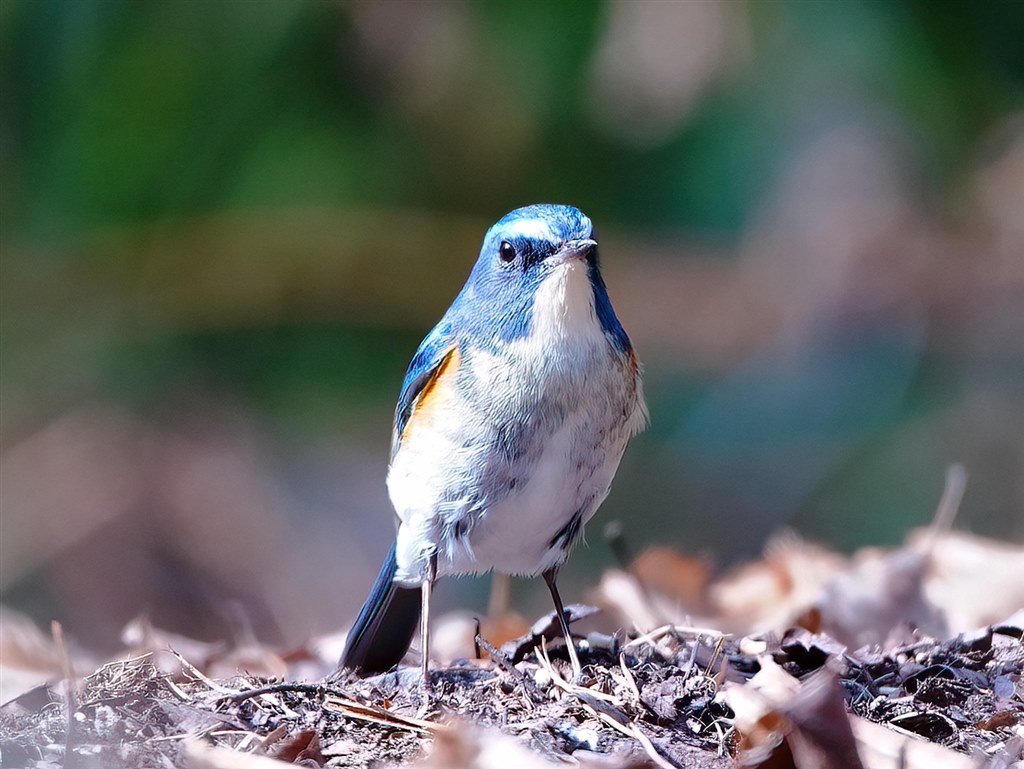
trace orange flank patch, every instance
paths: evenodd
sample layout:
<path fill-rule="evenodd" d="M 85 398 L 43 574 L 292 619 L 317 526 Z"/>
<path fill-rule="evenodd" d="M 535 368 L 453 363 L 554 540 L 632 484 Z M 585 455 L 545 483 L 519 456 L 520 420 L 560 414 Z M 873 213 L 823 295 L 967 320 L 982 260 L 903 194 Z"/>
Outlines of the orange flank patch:
<path fill-rule="evenodd" d="M 458 347 L 454 346 L 445 356 L 427 381 L 417 396 L 411 413 L 400 438 L 404 442 L 411 434 L 429 430 L 441 417 L 447 406 L 451 405 L 455 399 L 455 378 L 461 359 Z"/>

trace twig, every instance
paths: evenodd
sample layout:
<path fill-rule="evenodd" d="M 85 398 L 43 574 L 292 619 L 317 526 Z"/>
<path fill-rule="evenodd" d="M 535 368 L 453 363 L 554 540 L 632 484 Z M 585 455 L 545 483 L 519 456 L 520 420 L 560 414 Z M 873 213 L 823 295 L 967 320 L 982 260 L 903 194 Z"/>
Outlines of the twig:
<path fill-rule="evenodd" d="M 179 698 L 183 702 L 191 702 L 191 697 L 172 680 L 170 676 L 165 676 L 164 681 L 173 694 Z"/>
<path fill-rule="evenodd" d="M 325 707 L 350 718 L 405 729 L 413 732 L 434 734 L 444 731 L 448 728 L 437 723 L 414 717 L 401 715 L 376 706 L 370 705 L 339 696 L 329 695 L 325 700 Z"/>
<path fill-rule="evenodd" d="M 959 509 L 964 493 L 968 476 L 965 467 L 959 463 L 953 463 L 947 468 L 944 489 L 922 548 L 925 554 L 930 554 L 941 535 L 946 533 L 951 529 Z"/>
<path fill-rule="evenodd" d="M 631 721 L 619 707 L 615 706 L 617 702 L 614 697 L 570 683 L 563 678 L 553 666 L 545 648 L 537 652 L 538 659 L 552 677 L 552 681 L 556 686 L 577 699 L 583 707 L 600 720 L 626 736 L 636 740 L 655 764 L 663 769 L 681 769 L 676 765 L 661 755 L 648 737 L 641 731 L 636 723 Z"/>
<path fill-rule="evenodd" d="M 537 648 L 536 652 L 538 660 L 543 668 L 548 672 L 555 686 L 570 694 L 576 694 L 583 692 L 595 699 L 617 704 L 618 700 L 614 696 L 573 684 L 564 679 L 554 666 L 550 659 L 546 646 L 542 638 L 542 646 Z"/>
<path fill-rule="evenodd" d="M 619 659 L 620 667 L 629 686 L 638 703 L 642 703 L 640 691 L 637 686 L 636 681 L 634 676 L 627 666 L 624 652 L 620 652 Z"/>
<path fill-rule="evenodd" d="M 687 625 L 685 626 L 676 625 L 672 626 L 675 633 L 679 635 L 706 636 L 726 638 L 730 637 L 732 633 L 724 633 L 718 629 L 699 627 Z"/>
<path fill-rule="evenodd" d="M 488 653 L 497 666 L 519 680 L 527 696 L 527 703 L 531 710 L 533 709 L 533 699 L 541 703 L 544 699 L 544 695 L 535 681 L 524 672 L 516 668 L 510 657 L 485 639 L 480 634 L 478 626 L 474 640 L 474 644 Z"/>
<path fill-rule="evenodd" d="M 710 677 L 710 673 L 715 663 L 720 655 L 726 639 L 726 635 L 720 635 L 717 641 L 710 660 L 709 661 L 704 672 L 704 677 Z"/>
<path fill-rule="evenodd" d="M 401 728 L 422 733 L 435 733 L 444 729 L 441 725 L 421 719 L 397 714 L 380 707 L 353 700 L 336 689 L 318 684 L 286 683 L 279 683 L 237 692 L 229 692 L 220 700 L 238 703 L 253 698 L 271 694 L 288 693 L 300 693 L 313 695 L 323 698 L 325 706 L 350 718 Z"/>
<path fill-rule="evenodd" d="M 181 654 L 174 650 L 169 648 L 169 653 L 176 658 L 183 669 L 198 680 L 207 685 L 207 687 L 222 694 L 227 695 L 237 694 L 237 691 L 230 689 L 219 684 L 205 675 L 193 665 L 184 658 Z"/>
<path fill-rule="evenodd" d="M 637 724 L 633 723 L 629 727 L 634 737 L 642 746 L 653 762 L 664 769 L 681 769 L 678 765 L 670 761 L 661 755 L 648 737 L 639 728 Z"/>
<path fill-rule="evenodd" d="M 260 742 L 260 751 L 266 754 L 271 747 L 279 742 L 289 734 L 289 728 L 287 724 L 282 724 L 265 736 Z"/>
<path fill-rule="evenodd" d="M 641 633 L 638 637 L 626 643 L 623 648 L 629 648 L 647 643 L 654 647 L 657 640 L 675 631 L 675 626 L 671 624 L 667 624 L 645 633 Z"/>
<path fill-rule="evenodd" d="M 151 737 L 148 741 L 153 743 L 183 741 L 194 739 L 198 736 L 219 737 L 236 736 L 234 735 L 245 737 L 252 736 L 254 733 L 247 730 L 237 729 L 211 729 L 213 730 L 203 732 L 195 733 L 187 731 L 171 734 Z"/>
<path fill-rule="evenodd" d="M 77 763 L 76 756 L 73 752 L 74 734 L 74 715 L 77 709 L 77 700 L 76 685 L 73 668 L 65 642 L 62 625 L 54 619 L 51 623 L 51 632 L 61 658 L 62 670 L 65 680 L 66 698 L 66 720 L 67 718 L 65 741 L 65 767 L 71 768 Z"/>

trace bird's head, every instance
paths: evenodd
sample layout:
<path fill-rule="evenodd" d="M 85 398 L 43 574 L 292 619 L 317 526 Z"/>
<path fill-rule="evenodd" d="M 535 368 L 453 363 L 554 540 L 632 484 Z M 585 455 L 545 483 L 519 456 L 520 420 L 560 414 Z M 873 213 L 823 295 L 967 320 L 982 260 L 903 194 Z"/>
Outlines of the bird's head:
<path fill-rule="evenodd" d="M 495 276 L 507 283 L 536 284 L 558 267 L 570 260 L 596 261 L 596 242 L 593 238 L 593 229 L 590 219 L 574 207 L 563 205 L 539 204 L 516 209 L 504 216 L 487 233 L 474 273 L 480 277 Z"/>
<path fill-rule="evenodd" d="M 516 209 L 504 216 L 486 233 L 479 258 L 453 310 L 459 314 L 459 327 L 472 330 L 478 340 L 513 341 L 537 329 L 555 332 L 581 330 L 595 319 L 604 333 L 611 335 L 618 346 L 628 347 L 628 340 L 612 310 L 598 266 L 598 247 L 590 219 L 573 206 L 541 204 Z"/>

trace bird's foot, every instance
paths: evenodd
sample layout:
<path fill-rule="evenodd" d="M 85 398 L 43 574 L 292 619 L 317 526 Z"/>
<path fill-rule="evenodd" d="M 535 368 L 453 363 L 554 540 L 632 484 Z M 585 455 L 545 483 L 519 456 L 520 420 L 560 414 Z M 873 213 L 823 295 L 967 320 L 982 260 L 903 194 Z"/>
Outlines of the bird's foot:
<path fill-rule="evenodd" d="M 433 687 L 429 669 L 425 667 L 422 671 L 418 686 L 420 698 L 420 705 L 418 710 L 417 717 L 424 718 L 431 709 L 432 703 Z"/>
<path fill-rule="evenodd" d="M 574 641 L 571 636 L 567 638 L 567 648 L 570 660 L 572 671 L 572 683 L 578 683 L 582 676 L 582 669 Z"/>

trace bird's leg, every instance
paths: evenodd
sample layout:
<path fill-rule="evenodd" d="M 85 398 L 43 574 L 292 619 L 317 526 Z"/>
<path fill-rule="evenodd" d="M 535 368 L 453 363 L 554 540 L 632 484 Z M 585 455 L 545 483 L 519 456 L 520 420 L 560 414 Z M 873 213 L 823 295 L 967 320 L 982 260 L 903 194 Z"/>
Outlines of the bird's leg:
<path fill-rule="evenodd" d="M 568 620 L 556 583 L 557 568 L 552 568 L 542 573 L 549 590 L 553 601 L 572 666 L 574 679 L 581 675 L 581 666 L 570 631 Z"/>
<path fill-rule="evenodd" d="M 431 682 L 429 674 L 430 643 L 429 630 L 429 612 L 432 584 L 436 578 L 437 566 L 437 556 L 435 552 L 429 558 L 426 577 L 422 584 L 421 597 L 422 601 L 421 614 L 421 667 L 424 690 L 429 694 L 431 687 Z"/>

